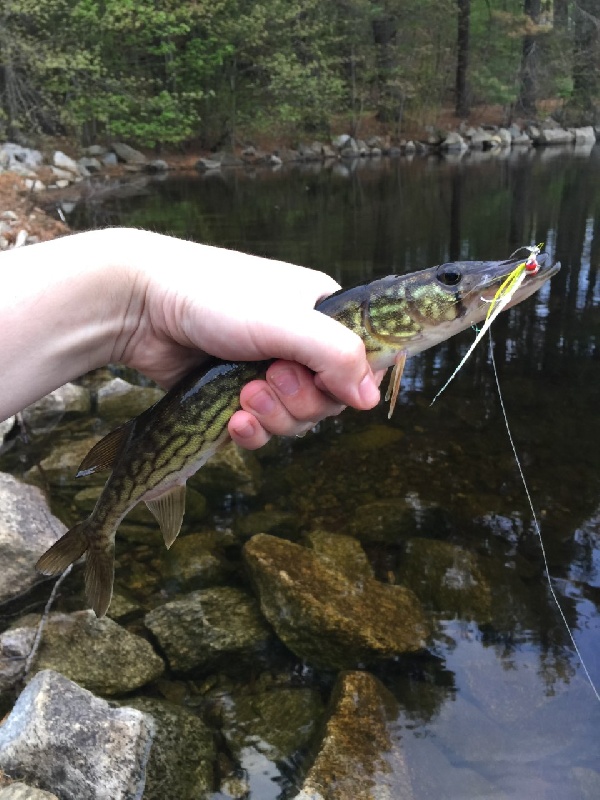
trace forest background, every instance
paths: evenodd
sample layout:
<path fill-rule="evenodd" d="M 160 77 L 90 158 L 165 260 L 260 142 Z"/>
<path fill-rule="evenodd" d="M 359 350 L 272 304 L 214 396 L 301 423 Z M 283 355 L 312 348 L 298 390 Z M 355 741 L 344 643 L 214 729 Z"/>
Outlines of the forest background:
<path fill-rule="evenodd" d="M 36 133 L 67 136 L 82 144 L 118 137 L 145 147 L 178 146 L 188 143 L 208 148 L 230 146 L 244 139 L 284 139 L 343 131 L 358 136 L 374 125 L 399 138 L 412 126 L 436 123 L 446 109 L 464 119 L 486 105 L 500 109 L 503 124 L 551 112 L 565 126 L 600 123 L 600 0 L 270 0 L 3 0 L 0 10 L 0 137 L 21 140 Z"/>

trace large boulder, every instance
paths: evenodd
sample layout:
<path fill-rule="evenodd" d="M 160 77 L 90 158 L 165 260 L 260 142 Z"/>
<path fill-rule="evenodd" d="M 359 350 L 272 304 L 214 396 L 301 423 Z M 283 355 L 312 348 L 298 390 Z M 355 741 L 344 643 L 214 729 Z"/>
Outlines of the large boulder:
<path fill-rule="evenodd" d="M 0 603 L 25 592 L 41 580 L 35 569 L 35 564 L 42 553 L 52 545 L 56 539 L 66 531 L 65 527 L 50 511 L 45 496 L 38 488 L 24 484 L 9 474 L 0 473 L 0 561 L 2 565 L 0 576 Z"/>
<path fill-rule="evenodd" d="M 145 165 L 147 160 L 144 154 L 125 143 L 118 142 L 114 142 L 110 145 L 112 149 L 117 156 L 119 160 L 127 164 L 140 165 Z"/>
<path fill-rule="evenodd" d="M 85 688 L 102 695 L 122 694 L 136 689 L 159 678 L 164 670 L 164 664 L 147 640 L 128 631 L 109 618 L 98 619 L 91 610 L 69 614 L 51 614 L 45 626 L 40 646 L 32 665 L 33 672 L 48 669 L 56 670 Z M 5 685 L 10 673 L 9 668 L 16 663 L 24 665 L 24 660 L 14 662 L 17 656 L 26 657 L 31 649 L 37 626 L 35 617 L 28 623 L 4 632 L 0 637 L 0 676 L 5 676 Z"/>
<path fill-rule="evenodd" d="M 583 127 L 575 128 L 569 130 L 573 134 L 575 145 L 594 145 L 596 142 L 596 135 L 593 126 L 587 126 Z"/>
<path fill-rule="evenodd" d="M 178 673 L 193 670 L 207 670 L 225 666 L 233 661 L 239 663 L 244 660 L 253 660 L 266 649 L 271 637 L 271 632 L 262 617 L 255 600 L 240 589 L 229 587 L 216 587 L 193 592 L 156 608 L 145 617 L 145 624 L 156 638 L 172 669 Z"/>
<path fill-rule="evenodd" d="M 58 150 L 53 153 L 53 166 L 59 169 L 71 173 L 71 179 L 80 174 L 77 162 L 72 158 L 61 151 Z"/>
<path fill-rule="evenodd" d="M 16 171 L 16 168 L 20 166 L 34 170 L 42 165 L 44 159 L 41 151 L 24 147 L 15 143 L 7 142 L 0 145 L 0 162 L 7 168 Z"/>
<path fill-rule="evenodd" d="M 109 704 L 56 672 L 46 670 L 37 674 L 19 697 L 11 713 L 0 728 L 0 768 L 10 775 L 16 775 L 58 795 L 63 800 L 139 800 L 142 796 L 146 777 L 145 772 L 153 734 L 153 721 L 140 711 L 130 708 L 111 708 Z"/>
<path fill-rule="evenodd" d="M 422 649 L 429 631 L 419 602 L 414 594 L 404 587 L 386 585 L 372 578 L 357 581 L 312 550 L 266 534 L 257 534 L 244 547 L 244 557 L 259 595 L 262 612 L 285 644 L 298 656 L 319 667 L 330 669 L 342 669 L 361 663 L 367 663 Z"/>

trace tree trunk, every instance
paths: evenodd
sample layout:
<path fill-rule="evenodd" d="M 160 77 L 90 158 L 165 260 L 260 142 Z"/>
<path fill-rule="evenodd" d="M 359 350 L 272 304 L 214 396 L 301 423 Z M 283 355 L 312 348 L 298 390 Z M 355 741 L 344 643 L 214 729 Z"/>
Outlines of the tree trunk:
<path fill-rule="evenodd" d="M 397 120 L 401 113 L 402 101 L 402 93 L 398 87 L 394 85 L 392 78 L 397 65 L 396 43 L 397 23 L 395 16 L 390 14 L 378 16 L 372 20 L 372 32 L 376 50 L 377 79 L 379 94 L 377 113 L 377 119 L 387 122 Z"/>
<path fill-rule="evenodd" d="M 579 0 L 573 10 L 574 28 L 573 85 L 573 103 L 580 113 L 579 124 L 596 124 L 600 117 L 600 0 Z"/>
<path fill-rule="evenodd" d="M 455 93 L 455 107 L 456 115 L 460 117 L 468 117 L 470 110 L 470 102 L 467 79 L 469 58 L 470 14 L 470 0 L 457 0 L 458 10 L 457 43 L 457 59 Z"/>
<path fill-rule="evenodd" d="M 568 25 L 569 7 L 569 0 L 554 0 L 553 7 L 553 23 L 555 28 L 558 32 L 563 33 L 567 30 Z"/>
<path fill-rule="evenodd" d="M 517 109 L 528 116 L 535 116 L 536 112 L 537 91 L 536 76 L 536 32 L 532 30 L 526 32 L 523 37 L 520 77 L 520 88 L 517 103 Z M 541 0 L 524 0 L 524 12 L 530 19 L 532 28 L 538 23 L 541 9 Z"/>

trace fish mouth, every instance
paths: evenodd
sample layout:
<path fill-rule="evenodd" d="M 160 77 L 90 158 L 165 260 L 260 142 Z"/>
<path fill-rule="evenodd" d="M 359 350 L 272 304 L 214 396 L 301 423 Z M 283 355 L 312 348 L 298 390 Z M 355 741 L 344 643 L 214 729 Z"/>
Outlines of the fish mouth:
<path fill-rule="evenodd" d="M 541 285 L 558 273 L 561 267 L 561 262 L 552 262 L 549 255 L 544 253 L 537 256 L 538 269 L 536 272 L 526 273 L 524 280 L 505 307 L 510 308 L 527 298 L 537 291 Z M 497 266 L 501 268 L 501 272 L 489 280 L 480 292 L 481 298 L 485 303 L 492 303 L 502 283 L 519 265 L 523 263 L 524 259 L 512 259 Z"/>

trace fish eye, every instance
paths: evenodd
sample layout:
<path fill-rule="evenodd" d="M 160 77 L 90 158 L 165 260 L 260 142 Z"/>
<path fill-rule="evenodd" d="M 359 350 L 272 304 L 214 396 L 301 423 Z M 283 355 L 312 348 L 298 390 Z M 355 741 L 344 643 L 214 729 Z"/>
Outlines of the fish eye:
<path fill-rule="evenodd" d="M 455 286 L 462 280 L 462 273 L 454 264 L 447 264 L 440 267 L 437 272 L 437 279 L 443 284 L 447 286 Z"/>

